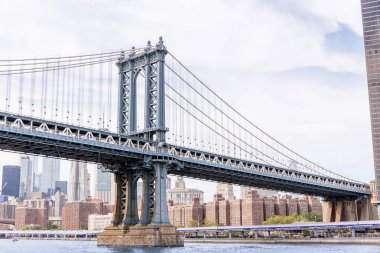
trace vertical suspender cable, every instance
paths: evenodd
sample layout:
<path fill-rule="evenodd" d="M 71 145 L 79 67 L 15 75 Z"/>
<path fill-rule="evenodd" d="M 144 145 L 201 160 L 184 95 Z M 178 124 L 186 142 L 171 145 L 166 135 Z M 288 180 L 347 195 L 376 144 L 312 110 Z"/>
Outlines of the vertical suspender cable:
<path fill-rule="evenodd" d="M 44 87 L 43 92 L 43 118 L 47 117 L 46 116 L 47 105 L 46 107 L 47 100 L 47 92 L 48 92 L 47 90 L 48 76 L 49 60 L 47 60 L 45 69 L 45 73 L 43 83 Z"/>
<path fill-rule="evenodd" d="M 31 76 L 31 116 L 34 116 L 35 108 L 35 102 L 36 86 L 36 72 L 34 71 Z M 34 69 L 36 66 L 36 58 L 34 61 Z"/>
<path fill-rule="evenodd" d="M 94 88 L 93 83 L 93 74 L 94 72 L 93 65 L 90 65 L 90 70 L 89 83 L 90 87 L 89 88 L 90 92 L 89 101 L 89 109 L 88 122 L 89 126 L 93 127 L 93 122 L 92 118 L 93 110 L 93 92 Z"/>
<path fill-rule="evenodd" d="M 61 122 L 64 122 L 64 114 L 65 114 L 67 110 L 65 110 L 66 91 L 66 68 L 63 68 L 62 72 L 62 92 L 60 96 L 61 100 L 61 108 L 60 106 L 61 114 Z"/>
<path fill-rule="evenodd" d="M 8 67 L 7 84 L 6 96 L 5 107 L 7 108 L 5 108 L 7 112 L 10 110 L 10 101 L 11 89 L 12 77 L 10 61 L 7 63 L 9 64 Z"/>
<path fill-rule="evenodd" d="M 24 74 L 22 73 L 23 71 L 23 66 L 21 66 L 21 69 L 19 77 L 19 97 L 18 104 L 19 114 L 22 114 L 23 98 L 23 90 Z"/>
<path fill-rule="evenodd" d="M 60 84 L 60 58 L 58 59 L 57 70 L 57 84 L 55 98 L 55 119 L 57 122 L 58 118 L 58 110 L 59 98 L 59 94 L 60 88 L 59 90 Z"/>

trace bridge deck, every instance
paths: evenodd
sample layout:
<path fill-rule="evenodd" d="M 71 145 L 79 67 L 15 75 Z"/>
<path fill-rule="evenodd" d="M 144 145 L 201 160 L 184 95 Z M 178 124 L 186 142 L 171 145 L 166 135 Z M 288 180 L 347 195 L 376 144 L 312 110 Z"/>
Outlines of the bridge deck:
<path fill-rule="evenodd" d="M 42 155 L 67 159 L 79 160 L 106 165 L 120 165 L 141 166 L 146 156 L 157 160 L 172 161 L 178 164 L 168 171 L 172 174 L 195 178 L 241 185 L 326 197 L 343 197 L 352 198 L 369 197 L 370 193 L 368 186 L 361 183 L 306 172 L 287 169 L 253 162 L 192 149 L 170 145 L 163 147 L 159 147 L 154 143 L 150 143 L 138 138 L 119 134 L 80 127 L 60 123 L 0 112 L 0 148 L 5 150 Z"/>

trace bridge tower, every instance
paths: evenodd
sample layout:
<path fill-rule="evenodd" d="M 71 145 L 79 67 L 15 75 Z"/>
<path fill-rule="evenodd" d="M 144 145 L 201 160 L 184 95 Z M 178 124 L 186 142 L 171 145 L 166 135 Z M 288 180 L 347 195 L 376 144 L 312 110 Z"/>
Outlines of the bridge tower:
<path fill-rule="evenodd" d="M 171 225 L 169 221 L 166 197 L 166 183 L 168 171 L 172 166 L 177 166 L 171 161 L 165 160 L 159 157 L 146 156 L 135 163 L 121 164 L 108 169 L 115 174 L 116 190 L 116 198 L 113 225 L 107 228 L 98 238 L 98 245 L 109 246 L 183 246 L 183 237 L 177 233 L 175 227 Z M 127 55 L 122 51 L 117 63 L 119 74 L 119 101 L 118 128 L 119 134 L 137 137 L 144 142 L 154 145 L 158 149 L 166 149 L 165 136 L 166 130 L 165 123 L 165 80 L 164 71 L 166 50 L 161 36 L 156 46 L 152 46 L 149 40 L 144 52 L 138 53 L 132 52 Z M 145 77 L 144 120 L 144 130 L 137 129 L 137 78 L 139 74 Z M 138 213 L 137 192 L 137 182 L 141 178 L 143 182 L 142 205 L 140 218 Z"/>

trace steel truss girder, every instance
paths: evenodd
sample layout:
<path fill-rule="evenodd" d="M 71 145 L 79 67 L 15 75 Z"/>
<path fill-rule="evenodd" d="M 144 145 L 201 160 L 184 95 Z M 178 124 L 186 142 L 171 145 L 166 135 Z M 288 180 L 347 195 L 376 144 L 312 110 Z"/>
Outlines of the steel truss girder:
<path fill-rule="evenodd" d="M 110 165 L 124 164 L 143 164 L 145 155 L 151 156 L 152 160 L 170 163 L 181 163 L 185 169 L 196 167 L 204 171 L 208 168 L 214 169 L 217 174 L 227 170 L 230 176 L 238 172 L 250 178 L 262 178 L 273 184 L 267 184 L 266 188 L 276 185 L 277 190 L 299 192 L 303 190 L 288 185 L 304 185 L 303 188 L 319 189 L 316 195 L 322 195 L 369 196 L 369 190 L 361 184 L 344 180 L 276 167 L 205 152 L 176 146 L 154 146 L 152 142 L 143 141 L 127 136 L 107 132 L 88 129 L 63 124 L 3 113 L 0 113 L 0 144 L 2 149 L 26 153 L 30 153 Z M 197 178 L 207 179 L 206 175 L 198 173 Z M 250 185 L 251 181 L 242 183 Z M 228 177 L 220 179 L 227 181 Z"/>

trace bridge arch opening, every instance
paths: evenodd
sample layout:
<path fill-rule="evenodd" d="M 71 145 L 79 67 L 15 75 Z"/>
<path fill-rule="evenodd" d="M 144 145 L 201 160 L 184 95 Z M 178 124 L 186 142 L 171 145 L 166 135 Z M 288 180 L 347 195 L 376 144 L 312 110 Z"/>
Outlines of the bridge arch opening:
<path fill-rule="evenodd" d="M 136 124 L 137 129 L 135 130 L 140 131 L 145 129 L 145 116 L 146 118 L 145 111 L 145 103 L 146 105 L 145 99 L 147 91 L 145 85 L 146 80 L 145 79 L 144 73 L 144 69 L 141 68 L 136 71 L 135 83 L 136 81 Z"/>

